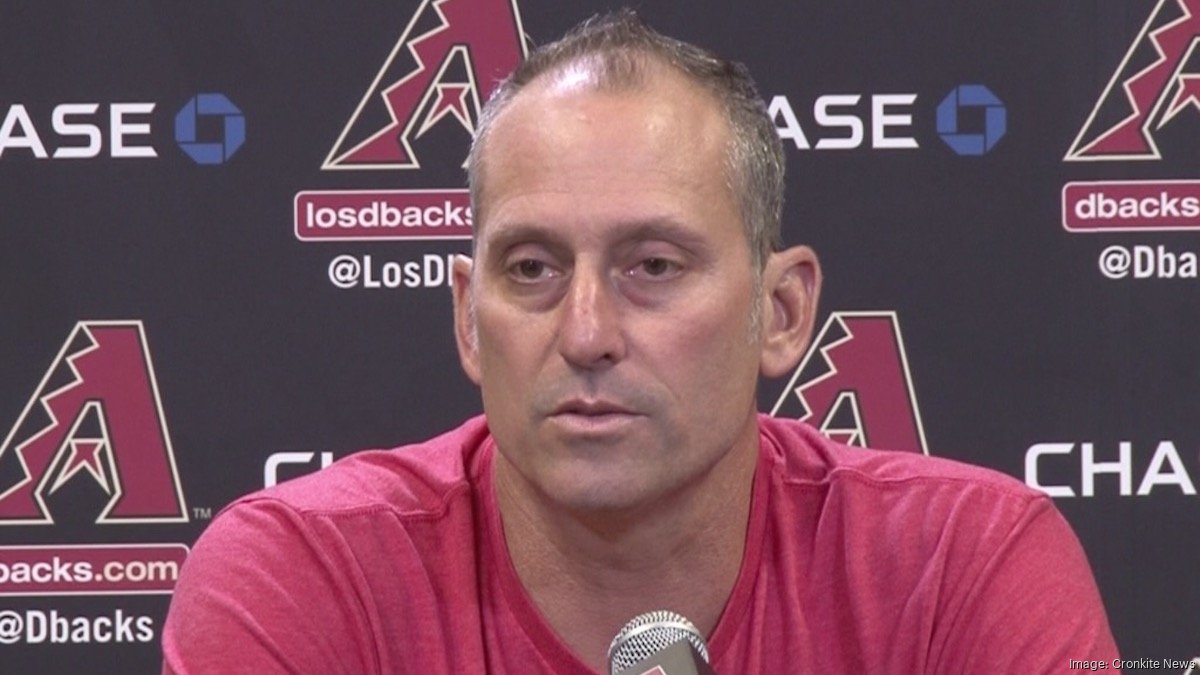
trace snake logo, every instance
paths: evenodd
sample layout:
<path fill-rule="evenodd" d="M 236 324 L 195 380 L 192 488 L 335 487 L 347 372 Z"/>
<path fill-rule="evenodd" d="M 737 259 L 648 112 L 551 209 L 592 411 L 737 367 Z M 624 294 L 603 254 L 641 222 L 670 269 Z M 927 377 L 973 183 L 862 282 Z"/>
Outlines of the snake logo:
<path fill-rule="evenodd" d="M 75 478 L 89 476 L 109 498 L 94 522 L 101 524 L 183 523 L 189 520 L 143 327 L 140 321 L 86 321 L 78 322 L 0 448 L 0 475 L 17 475 L 15 484 L 0 484 L 0 525 L 45 525 L 55 523 L 45 499 Z"/>
<path fill-rule="evenodd" d="M 1200 73 L 1183 72 L 1200 41 L 1200 0 L 1159 0 L 1095 105 L 1064 158 L 1065 161 L 1158 160 L 1162 157 L 1154 135 L 1190 106 L 1200 109 Z M 1134 72 L 1134 54 L 1153 53 L 1152 61 Z"/>
<path fill-rule="evenodd" d="M 894 312 L 862 312 L 838 311 L 831 314 L 772 409 L 771 415 L 793 417 L 809 422 L 834 441 L 857 446 L 929 454 L 897 316 Z"/>
<path fill-rule="evenodd" d="M 471 134 L 481 106 L 501 79 L 513 71 L 527 53 L 516 0 L 423 0 L 326 158 L 322 169 L 419 169 L 422 165 L 411 143 L 445 119 L 454 120 Z M 433 27 L 414 35 L 418 25 Z"/>

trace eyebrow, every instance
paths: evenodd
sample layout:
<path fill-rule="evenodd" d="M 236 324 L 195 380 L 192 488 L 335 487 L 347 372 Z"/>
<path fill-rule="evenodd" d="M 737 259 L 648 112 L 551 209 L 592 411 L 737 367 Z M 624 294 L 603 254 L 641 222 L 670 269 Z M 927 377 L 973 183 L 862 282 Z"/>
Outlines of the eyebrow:
<path fill-rule="evenodd" d="M 664 217 L 619 222 L 609 230 L 609 239 L 620 242 L 652 240 L 660 240 L 675 244 L 692 251 L 700 251 L 708 248 L 703 236 L 671 218 Z M 493 231 L 500 229 L 494 236 L 485 239 L 486 245 L 502 252 L 520 243 L 538 243 L 561 249 L 569 249 L 567 238 L 562 235 L 562 226 L 539 225 L 530 223 L 516 223 L 499 227 L 492 226 Z"/>

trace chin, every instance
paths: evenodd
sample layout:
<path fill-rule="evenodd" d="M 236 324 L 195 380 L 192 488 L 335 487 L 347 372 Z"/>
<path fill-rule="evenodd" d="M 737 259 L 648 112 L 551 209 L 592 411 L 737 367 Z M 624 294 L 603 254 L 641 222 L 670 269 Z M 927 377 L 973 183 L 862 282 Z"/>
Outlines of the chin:
<path fill-rule="evenodd" d="M 644 471 L 618 470 L 614 467 L 597 467 L 593 465 L 573 467 L 560 472 L 541 487 L 551 501 L 569 511 L 581 514 L 611 514 L 631 511 L 653 500 L 657 492 L 644 479 Z"/>

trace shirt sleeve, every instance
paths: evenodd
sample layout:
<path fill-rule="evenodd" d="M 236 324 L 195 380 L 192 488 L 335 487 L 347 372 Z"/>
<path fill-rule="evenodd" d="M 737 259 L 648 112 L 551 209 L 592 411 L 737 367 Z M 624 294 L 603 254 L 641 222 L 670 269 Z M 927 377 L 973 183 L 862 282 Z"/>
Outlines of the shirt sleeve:
<path fill-rule="evenodd" d="M 305 516 L 272 499 L 244 501 L 221 513 L 200 537 L 181 572 L 163 630 L 163 673 L 367 673 L 380 671 L 369 642 L 374 630 L 354 598 L 358 596 L 346 570 L 333 559 L 338 552 L 325 544 Z"/>
<path fill-rule="evenodd" d="M 934 634 L 941 636 L 931 646 L 932 671 L 946 675 L 977 672 L 1033 673 L 1069 673 L 1069 660 L 1106 662 L 1111 670 L 1118 655 L 1101 598 L 1082 547 L 1068 524 L 1047 497 L 1031 500 L 1007 535 L 981 560 L 973 577 L 962 579 L 962 588 L 946 590 L 956 601 Z"/>

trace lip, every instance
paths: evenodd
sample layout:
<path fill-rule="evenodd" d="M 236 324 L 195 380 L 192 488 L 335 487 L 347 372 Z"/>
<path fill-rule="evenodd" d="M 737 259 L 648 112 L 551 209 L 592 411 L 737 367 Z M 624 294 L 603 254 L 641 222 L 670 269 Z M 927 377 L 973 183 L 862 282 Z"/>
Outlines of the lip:
<path fill-rule="evenodd" d="M 628 408 L 616 403 L 598 399 L 593 400 L 585 399 L 571 399 L 560 404 L 553 409 L 551 414 L 555 416 L 562 415 L 597 416 L 614 415 L 631 415 L 636 414 Z"/>
<path fill-rule="evenodd" d="M 576 434 L 595 435 L 619 432 L 642 415 L 630 410 L 622 405 L 607 401 L 574 399 L 560 404 L 551 413 L 550 420 L 565 431 Z"/>

